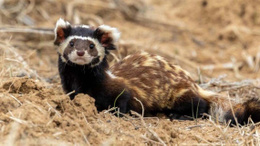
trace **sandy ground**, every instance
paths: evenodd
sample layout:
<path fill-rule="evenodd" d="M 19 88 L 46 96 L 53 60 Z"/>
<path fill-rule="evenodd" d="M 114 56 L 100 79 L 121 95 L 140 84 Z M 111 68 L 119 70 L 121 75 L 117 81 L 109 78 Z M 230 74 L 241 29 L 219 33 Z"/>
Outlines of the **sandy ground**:
<path fill-rule="evenodd" d="M 62 17 L 74 24 L 86 24 L 96 26 L 104 24 L 116 27 L 122 32 L 122 37 L 118 45 L 119 50 L 112 52 L 114 56 L 109 56 L 110 64 L 115 63 L 119 59 L 136 51 L 143 50 L 163 56 L 171 62 L 179 65 L 190 72 L 193 78 L 204 88 L 227 95 L 238 102 L 251 97 L 259 97 L 260 93 L 260 2 L 253 0 L 224 0 L 220 3 L 216 1 L 204 0 L 175 0 L 171 1 L 149 0 L 141 1 L 137 0 L 123 1 L 118 0 L 88 1 L 87 2 L 58 0 L 48 1 L 26 0 L 21 1 L 11 0 L 0 3 L 0 104 L 0 140 L 2 145 L 143 145 L 203 145 L 220 145 L 224 144 L 259 145 L 259 127 L 253 123 L 242 127 L 230 127 L 226 124 L 216 122 L 212 119 L 198 119 L 194 121 L 181 121 L 175 120 L 171 121 L 163 115 L 156 117 L 142 117 L 138 114 L 134 117 L 126 115 L 122 118 L 118 118 L 107 110 L 97 113 L 93 99 L 87 95 L 80 94 L 72 101 L 63 92 L 61 87 L 57 69 L 57 49 L 53 44 L 53 29 L 58 18 Z"/>

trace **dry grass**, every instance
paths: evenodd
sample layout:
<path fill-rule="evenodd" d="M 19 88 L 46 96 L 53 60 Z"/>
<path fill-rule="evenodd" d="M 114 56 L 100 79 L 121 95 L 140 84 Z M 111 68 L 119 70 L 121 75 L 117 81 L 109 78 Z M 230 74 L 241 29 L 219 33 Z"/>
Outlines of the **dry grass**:
<path fill-rule="evenodd" d="M 109 110 L 97 113 L 91 98 L 86 95 L 82 95 L 74 101 L 70 101 L 67 95 L 63 95 L 57 72 L 57 55 L 53 45 L 53 34 L 52 30 L 57 19 L 61 16 L 74 24 L 86 24 L 95 26 L 105 23 L 119 28 L 123 35 L 119 45 L 119 50 L 112 53 L 110 57 L 111 64 L 117 62 L 125 56 L 140 49 L 163 56 L 173 63 L 178 64 L 192 73 L 194 79 L 198 80 L 202 87 L 225 95 L 238 102 L 253 97 L 260 97 L 260 78 L 259 74 L 260 62 L 259 24 L 258 9 L 252 6 L 260 6 L 252 0 L 246 3 L 240 0 L 231 7 L 232 0 L 225 0 L 221 4 L 214 2 L 208 1 L 205 8 L 200 1 L 168 1 L 163 2 L 154 0 L 140 1 L 127 1 L 117 0 L 93 1 L 85 2 L 77 0 L 69 2 L 62 0 L 49 1 L 23 0 L 10 0 L 8 1 L 0 1 L 0 91 L 1 110 L 0 115 L 0 139 L 4 145 L 100 145 L 169 145 L 173 144 L 216 145 L 259 145 L 259 123 L 251 122 L 245 126 L 229 127 L 228 124 L 218 123 L 210 116 L 208 120 L 188 121 L 171 121 L 162 116 L 156 117 L 144 117 L 135 112 L 136 118 L 126 115 L 122 118 L 118 118 L 110 113 Z M 11 86 L 6 90 L 3 86 L 7 81 Z"/>

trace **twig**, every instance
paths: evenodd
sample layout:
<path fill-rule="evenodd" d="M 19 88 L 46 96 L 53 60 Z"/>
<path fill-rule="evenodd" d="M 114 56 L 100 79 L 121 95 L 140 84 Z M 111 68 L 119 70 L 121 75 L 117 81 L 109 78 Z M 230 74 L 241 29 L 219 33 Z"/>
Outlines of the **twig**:
<path fill-rule="evenodd" d="M 191 132 L 192 135 L 201 140 L 207 143 L 207 145 L 215 145 L 211 143 L 205 139 L 202 138 L 192 133 Z M 202 143 L 201 145 L 203 145 Z"/>
<path fill-rule="evenodd" d="M 249 53 L 243 52 L 242 55 L 243 58 L 251 70 L 254 70 L 255 66 L 253 59 L 253 56 L 248 54 Z"/>
<path fill-rule="evenodd" d="M 60 118 L 61 116 L 61 114 L 55 109 L 46 101 L 46 102 L 49 107 L 49 111 L 52 109 Z"/>
<path fill-rule="evenodd" d="M 22 124 L 32 127 L 32 125 L 29 125 L 29 123 L 27 121 L 19 119 L 15 117 L 8 117 L 11 119 L 21 124 Z"/>
<path fill-rule="evenodd" d="M 244 63 L 240 62 L 236 64 L 235 64 L 232 62 L 226 62 L 228 63 L 210 65 L 203 65 L 201 68 L 201 69 L 206 70 L 211 70 L 226 69 L 233 69 L 237 67 L 240 68 L 243 64 Z"/>
<path fill-rule="evenodd" d="M 75 90 L 72 91 L 66 94 L 68 96 L 69 96 L 74 93 L 75 93 Z"/>
<path fill-rule="evenodd" d="M 78 126 L 78 127 L 87 145 L 91 146 L 91 145 L 88 140 L 82 129 L 78 123 L 75 124 Z"/>
<path fill-rule="evenodd" d="M 195 125 L 186 127 L 187 129 L 191 129 L 199 127 L 200 128 L 207 126 L 208 125 L 202 124 L 198 125 Z"/>
<path fill-rule="evenodd" d="M 107 112 L 114 111 L 116 108 L 117 110 L 117 107 L 113 107 L 109 109 L 104 112 L 105 113 L 109 113 Z"/>
<path fill-rule="evenodd" d="M 228 94 L 228 99 L 230 107 L 230 109 L 232 113 L 233 117 L 235 119 L 237 130 L 238 128 L 240 135 L 241 133 L 241 129 L 239 128 L 239 124 L 236 116 L 234 111 L 233 106 L 231 102 L 230 96 Z"/>
<path fill-rule="evenodd" d="M 134 98 L 135 100 L 139 102 L 142 108 L 142 117 L 144 117 L 144 110 L 145 110 L 143 105 L 141 101 L 135 97 Z"/>
<path fill-rule="evenodd" d="M 5 33 L 32 33 L 44 35 L 54 35 L 53 29 L 43 28 L 27 28 L 11 27 L 2 27 L 1 29 L 0 27 L 0 32 Z"/>
<path fill-rule="evenodd" d="M 57 132 L 53 134 L 52 135 L 56 137 L 64 133 L 62 132 Z"/>
<path fill-rule="evenodd" d="M 13 95 L 9 94 L 9 96 L 19 103 L 21 105 L 23 104 L 15 97 Z"/>
<path fill-rule="evenodd" d="M 145 121 L 144 121 L 142 116 L 136 112 L 134 111 L 130 111 L 141 119 L 142 124 L 145 128 L 146 129 L 159 141 L 162 145 L 166 146 L 165 142 L 156 134 L 158 133 L 156 133 L 152 130 L 147 127 Z"/>

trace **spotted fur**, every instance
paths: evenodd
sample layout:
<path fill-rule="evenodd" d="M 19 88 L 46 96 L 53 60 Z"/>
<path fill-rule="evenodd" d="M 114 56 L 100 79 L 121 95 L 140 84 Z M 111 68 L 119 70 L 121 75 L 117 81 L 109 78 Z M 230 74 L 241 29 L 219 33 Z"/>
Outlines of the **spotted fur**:
<path fill-rule="evenodd" d="M 260 99 L 254 98 L 243 103 L 236 104 L 235 102 L 231 102 L 232 107 L 230 107 L 229 100 L 213 92 L 204 90 L 197 85 L 191 78 L 188 72 L 187 72 L 178 66 L 173 65 L 160 56 L 150 54 L 146 52 L 140 52 L 129 56 L 128 56 L 120 62 L 110 68 L 111 72 L 118 78 L 122 78 L 125 84 L 131 92 L 132 97 L 138 98 L 144 105 L 146 115 L 154 115 L 161 112 L 167 114 L 173 118 L 182 119 L 188 119 L 184 115 L 190 116 L 192 120 L 195 117 L 200 117 L 205 113 L 211 115 L 215 119 L 221 122 L 231 120 L 231 124 L 237 124 L 230 108 L 233 108 L 239 124 L 245 124 L 248 122 L 248 118 L 251 117 L 254 122 L 260 121 L 260 118 L 257 116 L 260 111 Z M 141 112 L 142 108 L 139 102 L 132 98 L 129 101 L 130 108 L 139 112 Z"/>
<path fill-rule="evenodd" d="M 128 57 L 112 67 L 111 68 L 111 72 L 119 78 L 123 78 L 125 83 L 130 90 L 133 97 L 137 98 L 144 104 L 145 108 L 145 113 L 148 115 L 153 115 L 159 112 L 163 112 L 173 114 L 172 109 L 176 109 L 175 113 L 179 115 L 183 114 L 183 110 L 187 111 L 186 115 L 192 115 L 191 105 L 192 99 L 194 103 L 194 112 L 197 107 L 195 102 L 199 100 L 198 87 L 190 77 L 188 73 L 177 66 L 171 64 L 161 57 L 156 55 L 152 55 L 145 52 L 141 52 L 136 54 L 135 54 Z M 131 99 L 130 105 L 132 109 L 134 109 L 139 112 L 141 112 L 141 108 L 140 103 L 133 99 Z M 208 110 L 209 107 L 207 105 L 208 101 L 206 99 L 201 102 L 201 106 L 205 106 L 202 113 Z M 184 105 L 181 111 L 174 107 L 182 106 L 180 105 L 185 102 L 181 100 L 186 100 L 188 105 L 186 110 Z"/>
<path fill-rule="evenodd" d="M 103 25 L 95 29 L 87 26 L 73 26 L 61 19 L 57 23 L 55 30 L 55 44 L 59 46 L 59 71 L 63 88 L 66 93 L 76 91 L 70 95 L 71 100 L 79 93 L 85 93 L 95 98 L 95 105 L 99 111 L 113 107 L 114 105 L 119 108 L 121 113 L 126 113 L 132 110 L 142 112 L 142 106 L 135 98 L 142 102 L 146 116 L 152 116 L 158 113 L 166 113 L 170 118 L 185 119 L 191 119 L 186 116 L 193 118 L 200 117 L 205 113 L 209 114 L 220 121 L 224 121 L 231 120 L 232 124 L 236 123 L 232 113 L 230 105 L 228 100 L 212 92 L 203 90 L 193 81 L 188 72 L 176 65 L 170 63 L 162 57 L 157 55 L 153 55 L 146 52 L 139 52 L 128 56 L 118 63 L 109 68 L 106 56 L 110 50 L 116 49 L 115 43 L 119 39 L 120 34 L 117 29 L 109 26 Z M 260 118 L 257 116 L 260 111 L 260 101 L 257 99 L 253 99 L 241 104 L 233 104 L 233 108 L 240 124 L 245 124 L 250 116 L 256 122 L 260 121 Z M 91 43 L 95 45 L 94 49 L 89 48 Z M 72 41 L 74 41 L 74 47 L 70 47 Z M 86 51 L 80 55 L 77 51 Z"/>

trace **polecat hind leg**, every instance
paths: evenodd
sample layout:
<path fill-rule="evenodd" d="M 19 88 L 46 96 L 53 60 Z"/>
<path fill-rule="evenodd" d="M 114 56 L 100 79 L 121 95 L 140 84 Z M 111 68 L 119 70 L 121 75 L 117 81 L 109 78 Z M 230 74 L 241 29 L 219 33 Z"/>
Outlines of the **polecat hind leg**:
<path fill-rule="evenodd" d="M 125 92 L 117 99 L 116 103 L 116 107 L 118 107 L 121 113 L 128 113 L 129 111 L 129 103 L 128 103 L 131 97 L 130 93 L 126 92 Z"/>

